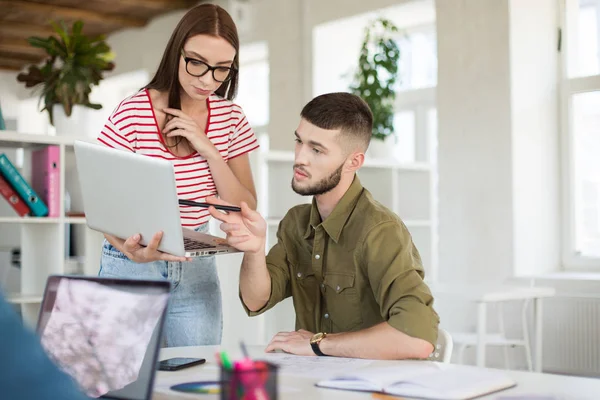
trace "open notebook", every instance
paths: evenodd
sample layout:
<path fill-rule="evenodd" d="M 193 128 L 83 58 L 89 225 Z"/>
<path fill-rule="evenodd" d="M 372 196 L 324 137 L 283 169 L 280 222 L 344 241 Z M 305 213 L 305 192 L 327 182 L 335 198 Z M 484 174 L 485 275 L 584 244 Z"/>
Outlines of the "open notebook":
<path fill-rule="evenodd" d="M 470 366 L 458 365 L 421 361 L 405 361 L 392 366 L 358 370 L 329 379 L 320 381 L 315 385 L 319 387 L 357 391 L 380 392 L 398 396 L 413 397 L 428 399 L 459 400 L 470 399 L 515 386 L 516 384 L 512 379 L 500 371 L 482 369 Z"/>

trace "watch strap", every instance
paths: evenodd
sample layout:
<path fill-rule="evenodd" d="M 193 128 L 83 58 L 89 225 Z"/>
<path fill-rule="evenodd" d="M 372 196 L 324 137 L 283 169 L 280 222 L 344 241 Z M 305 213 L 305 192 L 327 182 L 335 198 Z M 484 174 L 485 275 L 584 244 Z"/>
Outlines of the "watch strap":
<path fill-rule="evenodd" d="M 319 346 L 319 343 L 311 343 L 311 346 L 314 353 L 318 356 L 327 356 L 320 350 Z"/>

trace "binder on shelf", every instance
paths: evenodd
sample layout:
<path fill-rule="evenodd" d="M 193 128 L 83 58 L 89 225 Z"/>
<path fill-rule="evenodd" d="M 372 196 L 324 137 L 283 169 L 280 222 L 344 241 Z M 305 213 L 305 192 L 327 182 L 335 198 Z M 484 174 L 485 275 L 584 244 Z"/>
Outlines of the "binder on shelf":
<path fill-rule="evenodd" d="M 46 216 L 48 213 L 48 209 L 46 205 L 13 165 L 5 154 L 0 154 L 0 172 L 30 209 L 33 216 Z"/>
<path fill-rule="evenodd" d="M 28 215 L 31 211 L 29 207 L 23 201 L 12 187 L 0 173 L 0 193 L 17 213 L 21 217 Z"/>
<path fill-rule="evenodd" d="M 32 151 L 32 174 L 31 185 L 34 191 L 38 193 L 43 202 L 48 206 L 48 216 L 58 218 L 60 215 L 61 202 L 60 195 L 60 150 L 59 146 L 50 145 L 38 150 Z"/>

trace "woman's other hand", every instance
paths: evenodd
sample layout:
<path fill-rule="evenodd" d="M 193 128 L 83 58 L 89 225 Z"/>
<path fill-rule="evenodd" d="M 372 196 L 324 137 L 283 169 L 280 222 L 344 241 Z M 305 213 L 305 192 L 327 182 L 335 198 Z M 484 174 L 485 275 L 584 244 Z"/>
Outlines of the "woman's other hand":
<path fill-rule="evenodd" d="M 220 157 L 220 153 L 204 132 L 193 119 L 183 112 L 183 111 L 171 108 L 164 108 L 164 112 L 173 116 L 173 118 L 167 122 L 163 130 L 167 137 L 175 137 L 179 136 L 187 139 L 194 149 L 207 160 L 216 157 Z"/>
<path fill-rule="evenodd" d="M 138 263 L 147 263 L 155 261 L 165 261 L 178 262 L 189 261 L 190 258 L 173 255 L 158 250 L 158 247 L 162 238 L 163 234 L 162 232 L 156 232 L 146 247 L 140 244 L 141 239 L 141 235 L 139 234 L 134 235 L 125 240 L 109 235 L 105 234 L 111 243 L 112 244 L 132 261 Z"/>

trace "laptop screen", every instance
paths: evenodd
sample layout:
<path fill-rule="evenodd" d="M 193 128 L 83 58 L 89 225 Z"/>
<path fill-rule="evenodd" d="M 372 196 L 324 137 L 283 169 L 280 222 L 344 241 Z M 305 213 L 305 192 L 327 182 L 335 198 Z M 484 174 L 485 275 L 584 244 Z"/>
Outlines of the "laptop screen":
<path fill-rule="evenodd" d="M 37 330 L 44 348 L 59 367 L 73 377 L 80 387 L 88 396 L 118 399 L 141 400 L 149 399 L 151 395 L 165 313 L 168 301 L 170 285 L 167 281 L 126 280 L 94 277 L 52 276 L 48 279 L 39 317 Z"/>

